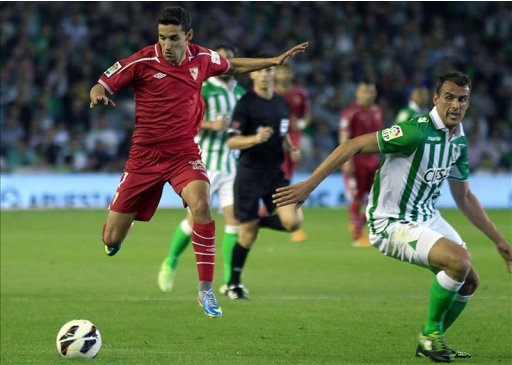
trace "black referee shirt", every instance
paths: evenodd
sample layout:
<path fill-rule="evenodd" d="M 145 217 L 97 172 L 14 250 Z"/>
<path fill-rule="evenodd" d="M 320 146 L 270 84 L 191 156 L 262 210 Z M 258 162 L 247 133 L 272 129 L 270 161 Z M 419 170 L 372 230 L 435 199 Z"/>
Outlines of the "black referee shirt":
<path fill-rule="evenodd" d="M 264 127 L 273 127 L 274 133 L 268 141 L 240 151 L 239 164 L 246 167 L 261 169 L 275 169 L 280 168 L 284 157 L 283 140 L 289 129 L 289 106 L 287 100 L 283 97 L 275 93 L 270 100 L 260 97 L 251 89 L 238 101 L 235 107 L 229 132 L 229 136 L 242 135 L 244 136 L 256 134 L 259 128 Z"/>

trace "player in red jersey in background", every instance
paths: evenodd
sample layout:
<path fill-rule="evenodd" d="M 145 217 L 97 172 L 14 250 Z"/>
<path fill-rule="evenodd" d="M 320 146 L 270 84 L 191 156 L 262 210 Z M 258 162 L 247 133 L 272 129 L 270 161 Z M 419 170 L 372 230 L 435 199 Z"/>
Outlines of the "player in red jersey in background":
<path fill-rule="evenodd" d="M 276 92 L 284 96 L 288 102 L 290 111 L 289 116 L 290 122 L 288 135 L 293 146 L 300 149 L 301 139 L 301 131 L 310 123 L 311 117 L 309 96 L 307 90 L 297 85 L 293 84 L 294 73 L 291 64 L 285 64 L 276 68 Z M 282 168 L 285 174 L 285 179 L 291 181 L 297 162 L 292 157 L 288 151 L 286 151 L 284 157 Z M 291 239 L 294 242 L 304 242 L 307 238 L 306 234 L 300 229 L 293 232 Z"/>
<path fill-rule="evenodd" d="M 90 91 L 90 107 L 116 105 L 106 94 L 106 90 L 112 94 L 125 87 L 133 87 L 135 102 L 135 130 L 132 137 L 132 144 L 122 177 L 110 206 L 102 237 L 107 255 L 112 256 L 117 253 L 134 220 L 149 221 L 157 208 L 165 184 L 169 183 L 189 208 L 193 217 L 193 227 L 192 240 L 195 252 L 199 277 L 198 301 L 208 317 L 222 316 L 222 311 L 212 291 L 215 249 L 215 223 L 210 211 L 208 175 L 201 159 L 200 150 L 194 140 L 204 115 L 205 106 L 201 93 L 202 82 L 211 76 L 244 73 L 282 64 L 291 57 L 307 48 L 308 42 L 298 45 L 279 56 L 270 58 L 233 58 L 229 61 L 212 50 L 191 43 L 193 32 L 190 14 L 183 8 L 175 6 L 164 9 L 159 15 L 157 32 L 158 42 L 142 49 L 128 58 L 120 60 L 106 70 Z"/>
<path fill-rule="evenodd" d="M 364 228 L 366 221 L 364 209 L 368 201 L 368 197 L 373 181 L 375 172 L 379 165 L 379 159 L 377 155 L 356 155 L 348 162 L 342 166 L 342 171 L 346 190 L 349 196 L 352 200 L 349 211 L 351 222 L 351 228 L 353 240 L 353 245 L 357 247 L 370 247 L 368 236 Z M 373 132 L 383 128 L 382 111 L 380 107 L 374 103 L 377 95 L 375 83 L 368 81 L 361 81 L 356 88 L 356 101 L 345 108 L 342 113 L 341 117 L 339 133 L 339 143 L 342 144 L 349 140 L 361 135 Z"/>

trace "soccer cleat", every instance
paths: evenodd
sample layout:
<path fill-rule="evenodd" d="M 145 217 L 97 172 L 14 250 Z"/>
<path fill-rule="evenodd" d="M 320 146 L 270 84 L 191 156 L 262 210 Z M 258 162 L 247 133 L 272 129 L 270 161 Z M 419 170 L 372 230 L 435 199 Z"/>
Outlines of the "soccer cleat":
<path fill-rule="evenodd" d="M 228 287 L 228 285 L 227 284 L 223 284 L 219 289 L 219 293 L 223 295 L 227 295 Z M 241 286 L 243 290 L 245 295 L 247 296 L 249 293 L 249 291 L 245 286 L 241 285 Z"/>
<path fill-rule="evenodd" d="M 104 245 L 104 249 L 105 253 L 109 256 L 113 256 L 117 254 L 117 252 L 121 249 L 122 245 L 122 243 L 120 243 L 112 246 Z"/>
<path fill-rule="evenodd" d="M 235 285 L 231 284 L 232 285 L 229 285 L 227 290 L 225 294 L 228 298 L 232 300 L 245 299 L 249 299 L 247 296 L 247 292 L 243 285 L 244 284 L 239 284 Z"/>
<path fill-rule="evenodd" d="M 199 294 L 197 299 L 199 304 L 204 310 L 207 317 L 212 318 L 217 318 L 222 316 L 223 314 L 222 310 L 216 299 L 214 294 L 211 289 L 207 291 L 201 291 Z"/>
<path fill-rule="evenodd" d="M 416 357 L 422 357 L 427 358 L 434 362 L 452 362 L 453 358 L 452 354 L 453 350 L 450 350 L 446 344 L 444 336 L 437 332 L 426 335 L 420 333 L 418 345 L 416 349 Z"/>
<path fill-rule="evenodd" d="M 226 294 L 228 290 L 228 286 L 227 284 L 223 284 L 219 289 L 219 293 L 223 295 L 227 295 Z"/>
<path fill-rule="evenodd" d="M 370 245 L 368 234 L 364 231 L 363 231 L 358 239 L 353 242 L 353 246 L 356 247 L 362 248 L 371 247 L 371 243 Z"/>
<path fill-rule="evenodd" d="M 464 351 L 459 351 L 448 348 L 449 353 L 450 351 L 450 355 L 452 358 L 463 359 L 472 358 L 472 355 Z"/>
<path fill-rule="evenodd" d="M 307 240 L 308 238 L 304 231 L 303 231 L 299 229 L 299 230 L 292 232 L 292 234 L 291 241 L 297 243 L 303 242 Z"/>
<path fill-rule="evenodd" d="M 161 265 L 160 270 L 158 276 L 158 285 L 161 291 L 164 292 L 171 292 L 173 288 L 175 276 L 176 276 L 176 270 L 173 269 L 165 262 Z"/>
<path fill-rule="evenodd" d="M 362 248 L 371 247 L 371 245 L 368 238 L 366 237 L 362 237 L 357 240 L 354 241 L 352 245 L 355 247 Z"/>

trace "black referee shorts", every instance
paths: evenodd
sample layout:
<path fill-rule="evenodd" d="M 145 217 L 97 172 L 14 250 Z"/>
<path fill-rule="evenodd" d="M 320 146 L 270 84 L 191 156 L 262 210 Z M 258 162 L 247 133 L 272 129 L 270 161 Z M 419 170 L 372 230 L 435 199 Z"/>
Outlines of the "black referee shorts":
<path fill-rule="evenodd" d="M 265 205 L 268 212 L 273 213 L 276 207 L 272 202 L 272 196 L 277 188 L 289 185 L 289 181 L 285 179 L 284 174 L 281 168 L 273 169 L 254 169 L 238 165 L 237 172 L 234 184 L 234 205 L 235 217 L 241 222 L 246 222 L 259 219 L 259 203 L 261 199 Z"/>

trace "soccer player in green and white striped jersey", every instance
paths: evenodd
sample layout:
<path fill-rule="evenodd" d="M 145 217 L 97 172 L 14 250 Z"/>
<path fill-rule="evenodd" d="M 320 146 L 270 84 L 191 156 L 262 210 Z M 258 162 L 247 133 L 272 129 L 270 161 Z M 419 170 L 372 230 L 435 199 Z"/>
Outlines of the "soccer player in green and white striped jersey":
<path fill-rule="evenodd" d="M 396 124 L 409 120 L 414 117 L 427 112 L 427 110 L 429 99 L 429 93 L 427 88 L 423 86 L 417 86 L 412 89 L 408 105 L 400 110 L 397 114 L 396 118 L 395 123 Z"/>
<path fill-rule="evenodd" d="M 425 114 L 386 129 L 354 138 L 341 145 L 330 154 L 305 182 L 278 189 L 273 202 L 279 206 L 303 202 L 322 180 L 356 154 L 385 153 L 385 158 L 376 174 L 366 211 L 371 244 L 388 256 L 427 268 L 436 273 L 431 287 L 426 321 L 420 332 L 416 355 L 437 362 L 452 362 L 454 358 L 471 357 L 468 353 L 453 350 L 448 347 L 445 340 L 445 332 L 459 316 L 478 286 L 479 278 L 472 263 L 465 243 L 459 235 L 441 216 L 435 206 L 440 194 L 440 187 L 444 180 L 449 180 L 450 190 L 459 210 L 478 228 L 494 242 L 499 253 L 508 265 L 508 270 L 512 273 L 512 248 L 487 215 L 469 188 L 468 175 L 467 145 L 461 122 L 469 105 L 471 82 L 467 75 L 459 72 L 443 74 L 438 81 L 433 99 L 434 107 L 429 114 Z"/>
<path fill-rule="evenodd" d="M 203 83 L 201 92 L 206 106 L 204 119 L 201 124 L 201 129 L 196 139 L 201 149 L 203 163 L 205 164 L 210 182 L 210 193 L 212 197 L 217 193 L 220 206 L 224 216 L 225 224 L 223 242 L 224 283 L 229 283 L 231 272 L 231 258 L 233 249 L 238 237 L 239 225 L 235 218 L 233 208 L 233 185 L 236 172 L 236 160 L 233 152 L 226 146 L 227 130 L 236 103 L 245 93 L 245 89 L 237 83 L 236 79 L 231 75 L 221 75 L 207 80 Z M 162 291 L 167 292 L 172 290 L 180 255 L 190 243 L 192 232 L 192 217 L 189 210 L 187 216 L 176 229 L 168 255 L 162 264 L 158 276 L 158 285 Z M 219 45 L 215 50 L 222 56 L 229 59 L 234 57 L 234 49 L 226 45 Z"/>

